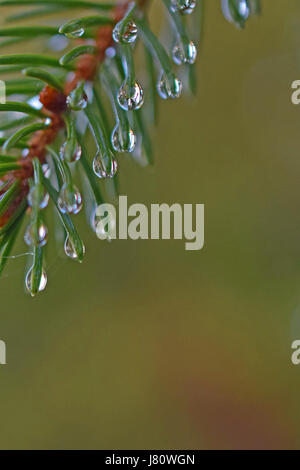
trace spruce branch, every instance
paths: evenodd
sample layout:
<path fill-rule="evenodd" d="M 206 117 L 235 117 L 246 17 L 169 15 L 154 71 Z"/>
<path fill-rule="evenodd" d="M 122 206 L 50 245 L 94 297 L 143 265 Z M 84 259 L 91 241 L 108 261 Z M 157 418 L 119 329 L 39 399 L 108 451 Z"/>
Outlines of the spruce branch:
<path fill-rule="evenodd" d="M 0 106 L 0 144 L 2 148 L 0 155 L 0 274 L 12 250 L 26 213 L 30 219 L 23 239 L 32 251 L 33 261 L 25 279 L 26 290 L 33 296 L 45 289 L 47 282 L 44 249 L 48 239 L 48 230 L 44 221 L 44 213 L 50 198 L 58 212 L 66 236 L 64 250 L 69 258 L 82 262 L 86 250 L 73 221 L 73 216 L 80 212 L 84 203 L 70 167 L 80 164 L 79 168 L 88 183 L 92 201 L 95 207 L 105 201 L 101 180 L 109 178 L 116 185 L 117 161 L 121 153 L 129 153 L 141 164 L 154 162 L 151 138 L 151 126 L 157 123 L 157 92 L 164 99 L 180 98 L 183 86 L 195 91 L 195 74 L 193 66 L 197 55 L 197 46 L 190 37 L 199 37 L 203 16 L 203 0 L 161 0 L 161 7 L 171 27 L 173 50 L 168 50 L 154 33 L 148 20 L 147 7 L 151 4 L 150 0 L 102 2 L 98 0 L 48 0 L 0 0 L 0 7 L 15 7 L 16 12 L 6 18 L 7 26 L 1 29 L 0 77 L 5 79 L 7 96 L 12 98 Z M 259 0 L 220 0 L 225 17 L 242 28 L 250 15 L 259 13 Z M 143 43 L 147 82 L 146 93 L 137 79 L 135 53 L 137 38 Z M 24 40 L 33 40 L 43 45 L 42 53 L 25 54 L 21 53 L 9 54 L 1 53 L 5 48 L 14 44 L 17 49 Z M 68 12 L 70 20 L 54 26 L 37 24 L 31 26 L 13 25 L 23 20 L 38 20 Z M 50 37 L 64 44 L 62 53 L 44 52 Z M 188 71 L 186 83 L 178 79 L 176 65 Z M 109 104 L 115 121 L 112 128 L 108 116 Z M 197 20 L 193 25 L 185 19 L 192 13 Z M 91 212 L 91 226 L 95 228 L 94 211 Z M 49 175 L 49 166 L 55 170 Z M 157 68 L 159 72 L 158 81 L 156 75 Z"/>

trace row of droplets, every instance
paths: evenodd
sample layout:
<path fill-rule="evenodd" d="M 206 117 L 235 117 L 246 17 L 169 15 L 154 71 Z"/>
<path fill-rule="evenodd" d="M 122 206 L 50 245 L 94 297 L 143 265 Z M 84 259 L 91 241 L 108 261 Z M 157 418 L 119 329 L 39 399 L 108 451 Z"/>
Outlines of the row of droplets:
<path fill-rule="evenodd" d="M 119 91 L 117 98 L 119 106 L 126 111 L 138 110 L 144 105 L 144 92 L 142 86 L 136 81 L 132 86 L 125 81 Z M 77 187 L 65 181 L 60 190 L 57 203 L 61 214 L 78 214 L 82 208 L 82 197 Z M 93 161 L 93 169 L 98 178 L 113 178 L 117 171 L 117 162 L 113 153 L 109 150 L 106 155 L 101 155 L 99 151 Z M 136 135 L 132 129 L 128 130 L 129 134 L 127 139 L 123 139 L 123 133 L 119 123 L 117 123 L 111 135 L 112 148 L 117 152 L 132 152 L 136 145 Z M 163 72 L 159 80 L 157 87 L 159 95 L 164 99 L 177 98 L 181 95 L 182 87 L 181 81 L 177 78 L 173 78 L 172 84 Z M 172 56 L 174 62 L 178 65 L 195 63 L 197 51 L 192 40 L 185 49 L 179 40 L 173 47 Z M 31 222 L 25 231 L 24 242 L 31 247 L 35 244 L 36 235 L 39 248 L 47 245 L 48 235 L 48 230 L 43 220 L 36 230 Z M 137 40 L 138 29 L 134 21 L 130 20 L 120 34 L 119 25 L 114 28 L 113 38 L 116 43 L 127 44 L 132 44 Z M 73 111 L 84 110 L 87 106 L 87 98 L 83 87 L 79 87 L 71 92 L 67 98 L 68 107 Z M 196 5 L 196 0 L 171 0 L 171 8 L 173 12 L 188 14 L 192 13 Z M 72 259 L 77 259 L 77 253 L 68 235 L 65 240 L 64 249 L 66 255 Z M 80 161 L 82 150 L 78 143 L 67 163 Z M 38 291 L 44 290 L 47 284 L 47 274 L 43 268 Z M 32 291 L 32 267 L 26 275 L 25 284 L 28 291 Z M 86 32 L 82 29 L 67 33 L 68 37 L 77 38 L 82 36 Z M 60 150 L 60 157 L 63 161 L 68 151 L 68 142 L 64 142 Z M 40 204 L 41 210 L 45 209 L 49 202 L 49 196 L 46 192 Z M 33 186 L 28 196 L 28 203 L 32 208 L 33 193 L 35 189 Z"/>

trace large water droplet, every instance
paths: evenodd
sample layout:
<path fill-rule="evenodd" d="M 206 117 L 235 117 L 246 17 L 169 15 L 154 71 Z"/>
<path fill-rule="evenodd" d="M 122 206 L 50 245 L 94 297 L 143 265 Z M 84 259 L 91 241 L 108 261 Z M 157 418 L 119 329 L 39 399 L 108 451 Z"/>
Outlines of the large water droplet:
<path fill-rule="evenodd" d="M 40 195 L 40 188 L 39 190 L 38 186 L 34 186 L 29 192 L 27 197 L 28 203 L 30 207 L 33 207 L 34 202 L 35 198 L 38 198 L 40 202 L 39 203 L 39 207 L 40 209 L 44 209 L 48 206 L 49 200 L 49 194 L 46 192 L 45 191 L 41 200 Z"/>
<path fill-rule="evenodd" d="M 134 21 L 132 20 L 126 24 L 125 29 L 122 22 L 119 23 L 118 22 L 113 31 L 113 38 L 116 43 L 129 44 L 130 44 L 136 41 L 138 31 L 137 27 Z"/>
<path fill-rule="evenodd" d="M 35 292 L 32 291 L 32 269 L 34 268 L 30 268 L 26 275 L 25 284 L 27 291 L 32 295 L 30 296 L 35 296 Z M 44 290 L 47 284 L 47 277 L 46 273 L 43 269 L 39 287 L 38 288 L 38 292 L 40 292 Z"/>
<path fill-rule="evenodd" d="M 79 213 L 82 207 L 82 198 L 80 193 L 78 189 L 74 186 L 70 186 L 65 183 L 62 187 L 59 194 L 58 201 L 58 205 L 59 209 L 62 213 L 77 214 Z"/>
<path fill-rule="evenodd" d="M 144 102 L 144 94 L 143 90 L 141 86 L 138 82 L 135 82 L 134 85 L 130 85 L 125 81 L 119 91 L 118 96 L 118 102 L 121 108 L 127 111 L 133 110 L 137 110 L 141 108 Z"/>
<path fill-rule="evenodd" d="M 78 254 L 71 241 L 69 237 L 69 235 L 68 234 L 65 240 L 64 249 L 66 255 L 70 258 L 74 260 L 77 260 L 78 258 Z M 83 245 L 83 253 L 85 252 L 85 248 Z"/>
<path fill-rule="evenodd" d="M 96 175 L 100 178 L 113 178 L 115 175 L 117 171 L 117 162 L 115 158 L 115 157 L 111 151 L 110 150 L 108 154 L 102 155 L 98 152 L 97 154 L 93 161 L 93 169 Z"/>
<path fill-rule="evenodd" d="M 61 146 L 60 151 L 60 158 L 70 163 L 76 162 L 80 160 L 82 154 L 82 150 L 78 143 L 77 143 L 74 147 L 73 142 L 69 142 L 67 141 Z"/>
<path fill-rule="evenodd" d="M 84 109 L 87 107 L 88 99 L 87 95 L 82 87 L 79 87 L 72 91 L 71 91 L 66 100 L 68 107 L 75 111 L 79 111 Z"/>
<path fill-rule="evenodd" d="M 184 48 L 180 40 L 175 45 L 172 52 L 173 61 L 178 65 L 187 64 L 191 64 L 191 65 L 195 63 L 197 55 L 197 50 L 195 45 L 191 40 Z"/>
<path fill-rule="evenodd" d="M 85 32 L 84 28 L 82 27 L 77 27 L 73 29 L 75 30 L 70 30 L 64 34 L 64 35 L 70 39 L 77 39 L 83 36 Z"/>
<path fill-rule="evenodd" d="M 24 235 L 24 239 L 25 243 L 29 246 L 32 246 L 36 244 L 40 247 L 44 247 L 47 243 L 47 239 L 48 231 L 46 225 L 43 223 L 40 224 L 37 231 L 33 223 L 29 224 L 26 230 Z"/>
<path fill-rule="evenodd" d="M 196 0 L 171 0 L 171 8 L 173 12 L 176 12 L 184 14 L 191 14 L 194 10 L 196 6 Z"/>
<path fill-rule="evenodd" d="M 120 152 L 131 152 L 134 150 L 136 143 L 136 136 L 132 129 L 130 129 L 126 132 L 122 130 L 121 125 L 117 124 L 114 129 L 111 138 L 112 145 L 115 151 Z"/>
<path fill-rule="evenodd" d="M 182 83 L 177 77 L 173 76 L 168 78 L 164 73 L 163 73 L 159 81 L 157 86 L 158 92 L 161 97 L 161 98 L 166 99 L 170 98 L 172 99 L 179 98 L 181 94 L 182 90 Z"/>

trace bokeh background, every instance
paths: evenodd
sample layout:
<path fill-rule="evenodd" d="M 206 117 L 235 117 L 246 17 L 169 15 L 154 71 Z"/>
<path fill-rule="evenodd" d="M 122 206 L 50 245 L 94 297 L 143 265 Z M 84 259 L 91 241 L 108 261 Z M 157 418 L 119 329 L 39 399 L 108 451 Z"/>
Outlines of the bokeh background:
<path fill-rule="evenodd" d="M 142 169 L 126 156 L 119 160 L 121 193 L 128 195 L 129 202 L 204 203 L 206 212 L 205 248 L 199 252 L 185 252 L 183 241 L 116 241 L 110 244 L 97 240 L 80 215 L 80 227 L 87 246 L 87 254 L 83 266 L 66 260 L 51 245 L 48 251 L 49 288 L 34 300 L 25 295 L 23 286 L 24 258 L 11 260 L 1 280 L 0 337 L 7 342 L 7 366 L 0 366 L 0 448 L 5 449 L 276 449 L 300 449 L 300 368 L 291 364 L 291 342 L 300 338 L 300 197 L 299 190 L 300 108 L 291 104 L 291 82 L 300 78 L 300 5 L 298 0 L 262 0 L 263 16 L 251 19 L 243 33 L 224 20 L 218 0 L 205 1 L 205 22 L 198 62 L 198 98 L 161 103 L 160 124 L 152 139 L 156 147 L 154 168 Z M 25 249 L 21 239 L 15 252 L 20 253 Z"/>

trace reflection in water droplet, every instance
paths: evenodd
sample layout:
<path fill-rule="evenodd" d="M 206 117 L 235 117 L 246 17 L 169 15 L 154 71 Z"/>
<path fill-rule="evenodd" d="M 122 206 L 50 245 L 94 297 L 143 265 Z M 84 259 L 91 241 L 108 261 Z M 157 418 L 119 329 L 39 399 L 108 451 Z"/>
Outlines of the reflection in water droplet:
<path fill-rule="evenodd" d="M 78 258 L 78 254 L 71 241 L 69 237 L 69 235 L 68 234 L 65 240 L 64 249 L 66 255 L 70 258 L 74 260 L 77 260 Z M 85 248 L 83 245 L 83 253 L 85 252 Z"/>
<path fill-rule="evenodd" d="M 35 226 L 33 224 L 29 224 L 25 232 L 24 236 L 24 240 L 27 246 L 32 246 L 37 244 L 40 248 L 46 245 L 48 240 L 47 241 L 48 231 L 46 225 L 43 223 L 41 223 L 38 228 L 37 233 L 36 232 Z"/>
<path fill-rule="evenodd" d="M 77 39 L 83 36 L 85 32 L 84 28 L 77 28 L 73 30 L 69 30 L 66 34 L 65 32 L 65 36 L 69 38 L 70 39 Z"/>
<path fill-rule="evenodd" d="M 66 100 L 68 107 L 75 111 L 79 111 L 84 109 L 87 107 L 88 99 L 88 98 L 84 90 L 80 87 L 81 88 L 77 88 L 74 90 L 68 95 Z"/>
<path fill-rule="evenodd" d="M 178 65 L 187 64 L 191 64 L 191 65 L 195 63 L 197 56 L 197 50 L 194 43 L 191 40 L 184 48 L 180 41 L 175 44 L 175 45 L 172 52 L 173 61 Z"/>
<path fill-rule="evenodd" d="M 93 161 L 93 169 L 96 175 L 100 178 L 113 178 L 115 175 L 117 171 L 117 162 L 115 158 L 115 157 L 111 151 L 110 150 L 108 154 L 102 155 L 98 152 Z"/>
<path fill-rule="evenodd" d="M 191 14 L 194 10 L 196 6 L 196 0 L 171 0 L 171 8 L 173 12 L 176 12 L 184 14 Z"/>
<path fill-rule="evenodd" d="M 36 293 L 32 291 L 32 269 L 34 268 L 30 268 L 26 275 L 25 284 L 27 291 L 32 295 L 30 296 L 35 296 Z M 38 292 L 40 292 L 44 290 L 47 284 L 47 277 L 46 273 L 43 269 L 39 287 L 38 288 Z"/>
<path fill-rule="evenodd" d="M 122 131 L 121 127 L 118 123 L 114 129 L 111 138 L 112 145 L 115 151 L 118 152 L 131 152 L 134 150 L 136 143 L 136 136 L 132 129 L 131 130 L 130 128 L 128 132 Z"/>
<path fill-rule="evenodd" d="M 245 20 L 249 17 L 250 11 L 248 3 L 248 0 L 239 0 L 238 7 L 238 11 L 241 17 Z"/>
<path fill-rule="evenodd" d="M 163 73 L 159 81 L 157 86 L 158 92 L 161 97 L 161 98 L 166 99 L 170 98 L 172 99 L 179 98 L 181 94 L 182 90 L 182 83 L 177 77 L 173 76 L 168 78 L 164 73 Z"/>
<path fill-rule="evenodd" d="M 35 197 L 39 197 L 39 190 L 37 186 L 34 186 L 29 192 L 27 197 L 28 203 L 30 207 L 33 207 Z M 43 199 L 40 202 L 39 207 L 41 210 L 46 208 L 48 206 L 49 200 L 49 194 L 45 192 L 44 195 Z"/>
<path fill-rule="evenodd" d="M 70 163 L 72 163 L 76 162 L 80 160 L 82 153 L 82 149 L 77 143 L 74 149 L 73 143 L 66 141 L 61 147 L 59 152 L 61 159 L 62 159 Z"/>
<path fill-rule="evenodd" d="M 144 102 L 144 93 L 142 88 L 140 84 L 136 82 L 131 86 L 125 81 L 119 91 L 118 96 L 118 102 L 121 108 L 126 111 L 133 110 L 137 110 L 141 108 Z"/>
<path fill-rule="evenodd" d="M 59 194 L 58 201 L 58 205 L 59 209 L 62 213 L 77 214 L 79 213 L 82 207 L 82 200 L 81 195 L 78 189 L 74 186 L 70 186 L 65 183 L 62 187 Z"/>
<path fill-rule="evenodd" d="M 136 41 L 137 35 L 138 32 L 137 27 L 134 21 L 129 21 L 124 28 L 122 23 L 121 22 L 116 25 L 113 31 L 113 38 L 116 43 L 129 44 L 130 44 Z"/>

